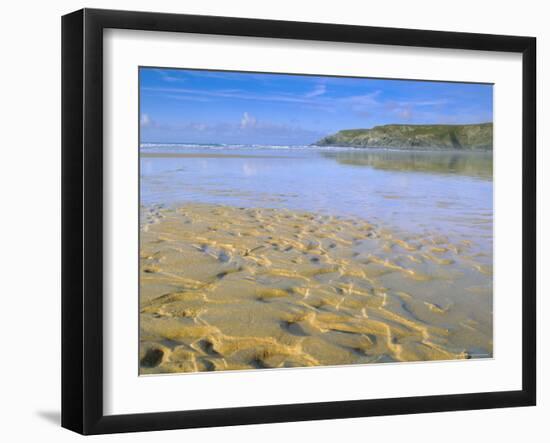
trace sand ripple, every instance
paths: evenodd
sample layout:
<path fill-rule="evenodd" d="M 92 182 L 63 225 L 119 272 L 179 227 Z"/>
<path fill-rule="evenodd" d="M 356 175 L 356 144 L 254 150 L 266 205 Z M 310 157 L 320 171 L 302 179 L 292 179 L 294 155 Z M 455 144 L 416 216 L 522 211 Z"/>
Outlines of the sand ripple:
<path fill-rule="evenodd" d="M 404 236 L 382 230 L 364 221 L 283 210 L 192 204 L 177 209 L 143 208 L 140 257 L 140 369 L 142 374 L 352 364 L 487 357 L 492 356 L 492 270 L 489 256 L 477 253 L 474 246 L 465 242 L 454 244 L 446 238 L 432 235 Z"/>

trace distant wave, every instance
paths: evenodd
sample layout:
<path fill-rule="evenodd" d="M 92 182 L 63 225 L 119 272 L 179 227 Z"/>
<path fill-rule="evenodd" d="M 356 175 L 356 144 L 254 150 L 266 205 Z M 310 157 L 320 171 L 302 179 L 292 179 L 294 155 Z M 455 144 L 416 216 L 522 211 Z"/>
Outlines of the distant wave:
<path fill-rule="evenodd" d="M 154 148 L 176 148 L 174 149 L 181 148 L 209 148 L 207 147 L 216 148 L 222 148 L 226 146 L 225 144 L 221 144 L 205 143 L 204 144 L 198 143 L 167 143 L 149 142 L 141 143 L 140 146 L 141 149 Z"/>
<path fill-rule="evenodd" d="M 229 150 L 234 149 L 245 149 L 294 150 L 351 150 L 356 148 L 333 146 L 296 145 L 271 145 L 249 144 L 225 144 L 203 143 L 167 143 L 148 142 L 140 144 L 140 150 L 152 152 L 167 151 L 165 150 L 173 151 L 193 149 Z"/>

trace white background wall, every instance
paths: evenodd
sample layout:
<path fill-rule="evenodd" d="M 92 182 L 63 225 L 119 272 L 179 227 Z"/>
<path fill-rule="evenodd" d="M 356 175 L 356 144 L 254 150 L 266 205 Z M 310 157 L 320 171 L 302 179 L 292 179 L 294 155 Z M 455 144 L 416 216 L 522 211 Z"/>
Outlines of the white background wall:
<path fill-rule="evenodd" d="M 189 2 L 111 0 L 65 1 L 55 0 L 48 2 L 5 2 L 2 7 L 0 89 L 0 137 L 2 153 L 0 157 L 0 277 L 0 437 L 5 441 L 72 441 L 84 438 L 59 427 L 60 395 L 60 16 L 82 7 L 143 10 L 323 22 L 536 36 L 538 40 L 539 209 L 539 275 L 548 272 L 550 248 L 548 232 L 543 233 L 540 226 L 550 221 L 550 203 L 539 196 L 550 196 L 549 180 L 541 176 L 550 172 L 549 155 L 542 155 L 545 124 L 550 118 L 550 111 L 542 108 L 550 103 L 549 91 L 543 87 L 542 78 L 550 75 L 550 34 L 544 2 L 536 0 L 487 2 L 464 0 L 454 2 L 407 0 L 374 2 L 343 0 L 336 2 L 285 0 L 270 1 L 224 0 L 205 0 Z M 547 423 L 550 416 L 550 385 L 545 377 L 550 367 L 548 345 L 550 326 L 542 321 L 549 304 L 543 297 L 550 284 L 548 276 L 539 279 L 539 407 L 358 419 L 135 434 L 96 437 L 94 441 L 120 440 L 132 442 L 198 440 L 203 441 L 261 441 L 272 442 L 310 440 L 325 442 L 346 439 L 437 442 L 490 441 L 547 441 L 550 431 Z"/>

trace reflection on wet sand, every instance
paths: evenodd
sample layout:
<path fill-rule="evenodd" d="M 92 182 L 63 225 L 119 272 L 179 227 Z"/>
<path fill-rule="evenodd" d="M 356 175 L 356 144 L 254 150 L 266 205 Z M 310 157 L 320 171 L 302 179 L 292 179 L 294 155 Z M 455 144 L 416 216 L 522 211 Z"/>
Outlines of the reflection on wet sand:
<path fill-rule="evenodd" d="M 368 166 L 383 170 L 428 172 L 448 174 L 457 174 L 490 179 L 492 178 L 492 152 L 471 152 L 465 153 L 458 151 L 404 151 L 372 149 L 357 149 L 353 150 L 329 151 L 321 152 L 324 157 L 333 159 L 342 164 L 357 166 Z"/>

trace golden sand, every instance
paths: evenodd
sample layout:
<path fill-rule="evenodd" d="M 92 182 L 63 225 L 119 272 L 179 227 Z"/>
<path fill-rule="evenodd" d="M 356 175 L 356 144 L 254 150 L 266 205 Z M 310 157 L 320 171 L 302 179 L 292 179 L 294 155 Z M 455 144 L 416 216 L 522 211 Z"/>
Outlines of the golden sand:
<path fill-rule="evenodd" d="M 492 281 L 491 258 L 477 251 L 466 241 L 456 244 L 441 236 L 400 236 L 377 228 L 360 219 L 342 218 L 279 209 L 239 208 L 224 206 L 192 204 L 175 209 L 142 208 L 140 263 L 140 374 L 292 367 L 492 357 Z"/>

